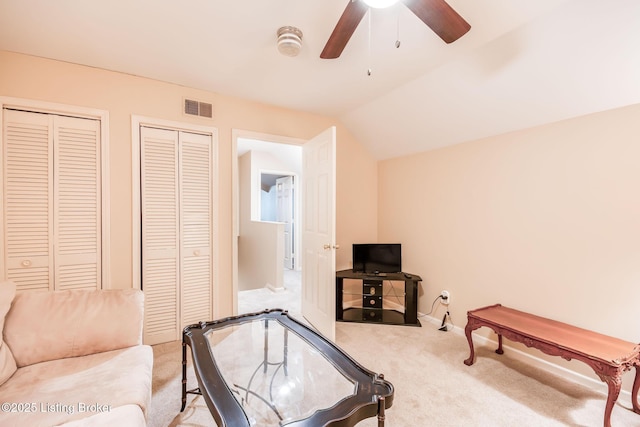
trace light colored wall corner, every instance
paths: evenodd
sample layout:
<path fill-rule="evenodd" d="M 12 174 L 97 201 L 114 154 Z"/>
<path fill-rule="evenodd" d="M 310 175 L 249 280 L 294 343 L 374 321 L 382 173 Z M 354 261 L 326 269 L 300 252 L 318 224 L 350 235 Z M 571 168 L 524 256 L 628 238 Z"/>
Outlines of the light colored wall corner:
<path fill-rule="evenodd" d="M 428 312 L 434 298 L 444 289 L 450 291 L 454 303 L 450 307 L 451 316 L 461 322 L 469 310 L 497 303 L 632 342 L 640 342 L 640 329 L 637 322 L 637 303 L 640 299 L 640 252 L 637 248 L 640 240 L 640 200 L 637 196 L 640 185 L 640 145 L 636 142 L 640 131 L 639 104 L 405 157 L 381 161 L 379 165 L 379 239 L 402 242 L 404 270 L 421 276 L 419 311 Z M 581 364 L 566 362 L 559 358 L 548 358 L 551 363 L 573 371 L 579 370 Z M 630 390 L 629 382 L 623 382 L 624 390 Z M 538 352 L 524 348 L 524 352 Z"/>
<path fill-rule="evenodd" d="M 337 222 L 336 227 L 337 243 L 341 246 L 336 252 L 336 264 L 337 270 L 348 269 L 352 267 L 352 243 L 377 242 L 378 212 L 377 206 L 378 200 L 378 183 L 377 160 L 342 126 L 337 126 L 337 162 L 336 185 L 336 200 Z"/>

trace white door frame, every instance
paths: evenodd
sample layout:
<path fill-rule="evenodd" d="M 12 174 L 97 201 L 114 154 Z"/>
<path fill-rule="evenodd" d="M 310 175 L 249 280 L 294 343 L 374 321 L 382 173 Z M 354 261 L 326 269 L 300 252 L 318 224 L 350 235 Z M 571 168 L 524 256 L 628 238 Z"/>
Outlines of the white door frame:
<path fill-rule="evenodd" d="M 218 317 L 221 312 L 220 305 L 219 290 L 220 286 L 218 270 L 219 262 L 219 244 L 218 229 L 219 195 L 218 191 L 219 181 L 218 152 L 218 128 L 135 115 L 131 115 L 132 163 L 132 288 L 141 290 L 141 214 L 140 149 L 141 145 L 140 136 L 140 126 L 144 125 L 152 127 L 211 135 L 212 139 L 212 159 L 213 176 L 212 191 L 213 195 L 212 228 L 213 238 L 212 242 L 213 260 L 214 267 L 212 272 L 213 288 L 212 292 L 213 304 L 212 310 L 214 318 Z"/>
<path fill-rule="evenodd" d="M 238 139 L 249 139 L 266 142 L 301 146 L 307 141 L 303 139 L 238 129 L 232 129 L 232 228 L 233 232 L 232 239 L 232 284 L 233 314 L 238 314 L 238 249 L 239 227 L 239 175 L 238 152 Z M 301 214 L 298 209 L 298 216 Z"/>

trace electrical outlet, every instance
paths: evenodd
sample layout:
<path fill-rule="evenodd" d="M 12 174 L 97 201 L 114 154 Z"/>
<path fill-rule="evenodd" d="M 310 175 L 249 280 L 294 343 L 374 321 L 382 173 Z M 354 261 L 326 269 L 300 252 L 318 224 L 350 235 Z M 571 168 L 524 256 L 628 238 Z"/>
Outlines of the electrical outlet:
<path fill-rule="evenodd" d="M 449 291 L 445 290 L 444 289 L 441 293 L 441 303 L 447 305 L 449 305 L 451 301 Z"/>

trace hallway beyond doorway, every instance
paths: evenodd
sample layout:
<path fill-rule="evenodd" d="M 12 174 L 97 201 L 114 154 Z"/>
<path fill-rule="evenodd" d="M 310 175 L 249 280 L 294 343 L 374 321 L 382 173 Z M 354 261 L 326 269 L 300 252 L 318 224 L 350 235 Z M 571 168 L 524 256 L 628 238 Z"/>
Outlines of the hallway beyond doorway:
<path fill-rule="evenodd" d="M 258 289 L 242 291 L 238 291 L 238 314 L 243 314 L 261 311 L 265 309 L 269 309 L 280 308 L 287 311 L 296 318 L 300 318 L 301 308 L 301 271 L 295 270 L 284 269 L 284 289 L 280 291 L 273 291 L 265 287 Z"/>

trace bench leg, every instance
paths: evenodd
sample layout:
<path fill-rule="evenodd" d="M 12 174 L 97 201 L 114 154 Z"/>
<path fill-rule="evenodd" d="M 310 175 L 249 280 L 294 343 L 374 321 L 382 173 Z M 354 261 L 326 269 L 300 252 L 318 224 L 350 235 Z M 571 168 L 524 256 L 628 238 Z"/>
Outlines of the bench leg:
<path fill-rule="evenodd" d="M 503 348 L 503 338 L 502 334 L 498 334 L 498 348 L 494 351 L 498 354 L 501 355 L 504 353 Z"/>
<path fill-rule="evenodd" d="M 604 421 L 604 427 L 611 427 L 610 419 L 613 407 L 618 398 L 621 388 L 622 379 L 621 378 L 621 374 L 619 371 L 618 375 L 610 376 L 605 379 L 608 386 L 608 396 L 605 408 Z"/>
<path fill-rule="evenodd" d="M 636 373 L 631 395 L 633 408 L 634 412 L 640 414 L 640 403 L 638 400 L 638 395 L 640 388 L 640 363 L 634 367 L 636 372 Z"/>
<path fill-rule="evenodd" d="M 467 338 L 470 349 L 470 357 L 463 361 L 465 365 L 470 366 L 474 363 L 474 356 L 475 356 L 473 340 L 472 339 L 472 334 L 473 326 L 469 323 L 468 323 L 465 328 L 465 334 Z"/>

